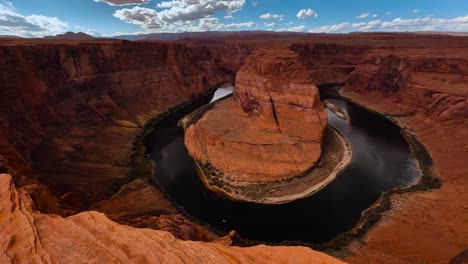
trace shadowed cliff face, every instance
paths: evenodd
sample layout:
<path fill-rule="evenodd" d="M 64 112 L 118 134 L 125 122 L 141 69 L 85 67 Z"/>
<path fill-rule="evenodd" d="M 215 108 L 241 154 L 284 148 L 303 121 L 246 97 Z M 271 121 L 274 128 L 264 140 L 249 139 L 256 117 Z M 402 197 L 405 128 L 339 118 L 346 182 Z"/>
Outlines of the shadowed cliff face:
<path fill-rule="evenodd" d="M 358 93 L 377 95 L 394 100 L 399 106 L 393 110 L 401 115 L 413 114 L 418 111 L 422 111 L 429 117 L 440 121 L 467 117 L 466 87 L 468 83 L 468 61 L 467 52 L 461 43 L 457 44 L 458 39 L 447 39 L 447 45 L 443 46 L 432 40 L 420 40 L 417 44 L 417 38 L 406 40 L 402 38 L 399 44 L 390 45 L 397 38 L 379 46 L 370 45 L 330 44 L 295 44 L 291 48 L 299 53 L 304 64 L 317 84 L 336 82 L 345 83 L 344 89 Z M 373 44 L 372 40 L 367 44 Z"/>
<path fill-rule="evenodd" d="M 440 121 L 464 118 L 468 118 L 468 105 L 466 99 L 466 89 L 468 82 L 467 76 L 468 72 L 468 59 L 461 49 L 454 49 L 452 54 L 442 59 L 436 50 L 423 51 L 419 56 L 412 56 L 403 52 L 394 52 L 390 54 L 383 52 L 377 55 L 375 51 L 368 54 L 365 62 L 357 67 L 350 76 L 345 88 L 351 91 L 362 93 L 380 92 L 384 97 L 392 98 L 403 106 L 399 109 L 394 109 L 401 114 L 413 114 L 418 111 L 422 111 L 430 118 Z"/>
<path fill-rule="evenodd" d="M 12 163 L 22 163 L 31 172 L 29 178 L 35 178 L 49 186 L 56 195 L 60 196 L 69 193 L 68 197 L 77 197 L 81 204 L 75 203 L 77 209 L 84 208 L 106 197 L 110 193 L 113 182 L 124 177 L 127 170 L 130 147 L 134 137 L 148 120 L 179 104 L 200 96 L 221 83 L 233 81 L 232 72 L 239 66 L 242 55 L 230 63 L 220 62 L 225 68 L 218 66 L 209 49 L 200 45 L 179 44 L 113 42 L 107 43 L 39 45 L 23 46 L 0 46 L 0 74 L 2 104 L 0 108 L 0 132 L 4 135 L 3 144 Z M 233 57 L 237 53 L 248 53 L 247 49 L 240 47 L 234 51 L 232 45 L 228 47 Z M 222 53 L 224 44 L 216 48 Z"/>
<path fill-rule="evenodd" d="M 329 44 L 320 43 L 316 44 L 296 44 L 291 46 L 292 50 L 298 53 L 313 79 L 316 84 L 327 83 L 336 83 L 345 82 L 349 75 L 360 62 L 363 56 L 370 47 L 359 45 Z"/>

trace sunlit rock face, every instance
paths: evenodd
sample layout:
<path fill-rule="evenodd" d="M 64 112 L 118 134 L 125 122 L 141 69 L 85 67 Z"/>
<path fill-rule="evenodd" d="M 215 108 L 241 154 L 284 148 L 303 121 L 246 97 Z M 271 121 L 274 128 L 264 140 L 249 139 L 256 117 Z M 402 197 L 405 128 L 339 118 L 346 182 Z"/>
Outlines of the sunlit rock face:
<path fill-rule="evenodd" d="M 168 232 L 148 229 L 140 229 L 118 224 L 108 219 L 104 214 L 91 211 L 81 213 L 67 218 L 63 218 L 55 215 L 41 214 L 34 211 L 32 202 L 24 189 L 16 189 L 13 184 L 11 176 L 6 174 L 0 174 L 0 208 L 2 208 L 0 222 L 0 263 L 174 263 L 344 263 L 329 256 L 304 247 L 275 247 L 259 246 L 247 248 L 227 247 L 222 239 L 213 243 L 204 243 L 178 240 Z"/>
<path fill-rule="evenodd" d="M 274 47 L 258 49 L 249 56 L 237 74 L 236 85 L 233 98 L 221 102 L 208 112 L 194 125 L 188 128 L 185 141 L 190 154 L 203 164 L 209 164 L 235 178 L 241 181 L 272 181 L 286 179 L 302 173 L 311 168 L 320 157 L 323 134 L 327 124 L 326 113 L 320 100 L 318 90 L 304 66 L 299 60 L 296 53 L 288 49 Z"/>

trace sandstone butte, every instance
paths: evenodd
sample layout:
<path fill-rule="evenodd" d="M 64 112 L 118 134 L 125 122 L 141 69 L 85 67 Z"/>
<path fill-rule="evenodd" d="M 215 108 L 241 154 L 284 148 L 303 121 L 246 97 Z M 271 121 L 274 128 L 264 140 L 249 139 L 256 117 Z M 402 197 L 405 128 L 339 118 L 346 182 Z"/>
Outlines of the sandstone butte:
<path fill-rule="evenodd" d="M 468 183 L 466 162 L 468 151 L 468 78 L 468 37 L 398 34 L 298 35 L 259 34 L 249 36 L 239 36 L 171 43 L 104 40 L 77 42 L 50 40 L 0 40 L 0 173 L 7 172 L 14 178 L 16 192 L 7 176 L 1 176 L 2 187 L 0 216 L 1 232 L 24 232 L 13 237 L 1 235 L 1 263 L 10 252 L 18 252 L 17 256 L 41 262 L 43 248 L 52 256 L 60 253 L 65 258 L 69 255 L 76 257 L 72 262 L 81 260 L 77 252 L 89 254 L 106 251 L 111 257 L 124 259 L 123 253 L 139 252 L 146 247 L 139 239 L 147 239 L 147 234 L 160 234 L 162 246 L 194 245 L 192 249 L 181 246 L 178 252 L 167 247 L 156 251 L 147 250 L 144 254 L 166 253 L 186 257 L 193 256 L 208 257 L 213 247 L 220 247 L 233 254 L 245 254 L 249 257 L 273 257 L 279 260 L 290 255 L 297 255 L 307 249 L 258 247 L 244 249 L 199 242 L 185 242 L 177 239 L 209 240 L 214 239 L 200 227 L 181 217 L 178 212 L 146 178 L 145 170 L 134 170 L 139 161 L 132 158 L 132 144 L 146 122 L 173 107 L 201 95 L 222 82 L 232 82 L 247 56 L 257 47 L 283 42 L 286 48 L 292 46 L 316 84 L 345 83 L 341 94 L 372 110 L 385 114 L 414 134 L 427 149 L 434 162 L 432 169 L 442 182 L 442 187 L 431 191 L 394 194 L 391 198 L 391 207 L 363 238 L 352 243 L 345 251 L 352 253 L 342 259 L 350 263 L 445 263 L 468 247 Z M 122 230 L 133 234 L 135 239 L 125 244 L 127 239 Z M 145 228 L 170 231 L 178 239 L 165 232 Z M 103 241 L 100 248 L 92 241 Z M 134 176 L 128 178 L 129 169 Z M 97 210 L 105 215 L 90 210 Z"/>
<path fill-rule="evenodd" d="M 219 103 L 186 131 L 185 144 L 192 157 L 203 164 L 209 164 L 236 180 L 246 182 L 269 182 L 287 179 L 303 173 L 312 167 L 321 155 L 321 146 L 327 122 L 326 112 L 320 100 L 318 89 L 312 82 L 311 77 L 298 57 L 297 53 L 284 47 L 274 48 L 260 48 L 252 52 L 236 75 L 234 97 Z"/>

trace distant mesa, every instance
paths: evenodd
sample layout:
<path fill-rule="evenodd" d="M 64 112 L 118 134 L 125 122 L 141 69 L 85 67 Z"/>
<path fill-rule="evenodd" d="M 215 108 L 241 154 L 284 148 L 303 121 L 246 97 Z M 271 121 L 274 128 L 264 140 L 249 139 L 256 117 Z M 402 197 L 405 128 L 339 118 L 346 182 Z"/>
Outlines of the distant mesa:
<path fill-rule="evenodd" d="M 13 35 L 0 35 L 0 39 L 22 39 L 22 37 Z"/>
<path fill-rule="evenodd" d="M 66 33 L 53 36 L 47 36 L 43 37 L 46 39 L 65 40 L 92 40 L 97 38 L 82 32 L 75 33 L 73 32 L 66 32 Z"/>
<path fill-rule="evenodd" d="M 300 32 L 280 32 L 258 31 L 208 31 L 204 32 L 192 32 L 170 33 L 155 33 L 149 34 L 127 35 L 123 35 L 115 36 L 112 38 L 134 41 L 175 41 L 187 39 L 198 39 L 198 40 L 210 38 L 228 38 L 232 37 L 253 38 L 258 38 L 263 39 L 271 37 L 284 36 L 290 37 L 300 35 L 307 34 Z"/>

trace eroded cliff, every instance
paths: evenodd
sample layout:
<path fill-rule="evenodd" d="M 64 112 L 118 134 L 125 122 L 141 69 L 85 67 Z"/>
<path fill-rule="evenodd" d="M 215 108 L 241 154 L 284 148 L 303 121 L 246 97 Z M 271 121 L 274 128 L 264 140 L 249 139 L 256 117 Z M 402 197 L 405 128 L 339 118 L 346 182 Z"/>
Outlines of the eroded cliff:
<path fill-rule="evenodd" d="M 220 41 L 194 44 L 137 43 L 101 40 L 90 43 L 25 40 L 2 41 L 0 48 L 0 173 L 9 172 L 19 187 L 19 195 L 4 176 L 0 177 L 11 194 L 1 193 L 2 210 L 0 214 L 2 247 L 1 262 L 27 257 L 38 261 L 66 257 L 57 255 L 63 248 L 68 250 L 75 245 L 88 255 L 98 252 L 106 260 L 157 256 L 145 248 L 146 243 L 159 247 L 149 240 L 139 245 L 144 233 L 162 234 L 159 245 L 186 245 L 166 233 L 117 225 L 100 214 L 87 212 L 66 218 L 26 210 L 31 203 L 29 199 L 19 199 L 26 202 L 9 202 L 29 195 L 33 198 L 35 208 L 47 213 L 69 215 L 93 206 L 114 219 L 137 226 L 168 230 L 183 239 L 206 239 L 209 235 L 194 235 L 200 229 L 177 216 L 177 210 L 145 179 L 138 179 L 127 184 L 117 193 L 111 190 L 112 183 L 128 177 L 129 168 L 137 164 L 130 164 L 130 150 L 135 137 L 147 120 L 182 102 L 202 94 L 219 82 L 231 80 L 253 47 L 278 42 L 292 44 L 312 78 L 312 83 L 348 82 L 341 94 L 371 109 L 384 113 L 415 134 L 427 148 L 434 161 L 434 172 L 442 178 L 442 189 L 431 191 L 392 196 L 392 207 L 378 224 L 363 239 L 365 243 L 357 242 L 350 248 L 355 255 L 346 259 L 353 263 L 393 263 L 446 262 L 468 246 L 467 208 L 464 202 L 468 200 L 466 159 L 468 142 L 466 61 L 468 57 L 466 48 L 467 38 L 459 37 L 400 34 L 352 34 L 347 36 L 328 35 L 291 37 L 287 39 L 271 38 L 264 42 L 253 41 L 240 43 Z M 276 253 L 298 254 L 306 249 L 288 248 L 274 249 L 263 247 L 245 250 L 247 257 L 268 256 L 278 260 Z M 182 258 L 196 256 L 202 260 L 211 257 L 211 244 L 189 244 L 180 251 Z M 117 243 L 126 232 L 132 232 L 136 241 Z M 223 257 L 226 261 L 241 249 L 229 247 Z M 134 243 L 138 254 L 123 252 L 122 248 L 132 248 Z M 171 217 L 152 218 L 154 212 Z M 148 172 L 143 165 L 137 174 Z M 44 245 L 35 244 L 42 240 L 46 241 Z M 78 255 L 71 263 L 81 260 Z"/>
<path fill-rule="evenodd" d="M 4 85 L 2 89 L 1 123 L 0 128 L 7 142 L 17 150 L 19 155 L 32 171 L 30 178 L 36 178 L 48 185 L 58 197 L 67 193 L 71 196 L 79 197 L 83 209 L 108 196 L 115 181 L 126 177 L 131 143 L 143 125 L 150 119 L 183 102 L 200 96 L 231 77 L 226 74 L 209 59 L 211 53 L 206 49 L 193 45 L 124 42 L 120 43 L 63 44 L 22 46 L 1 46 L 1 81 Z"/>

